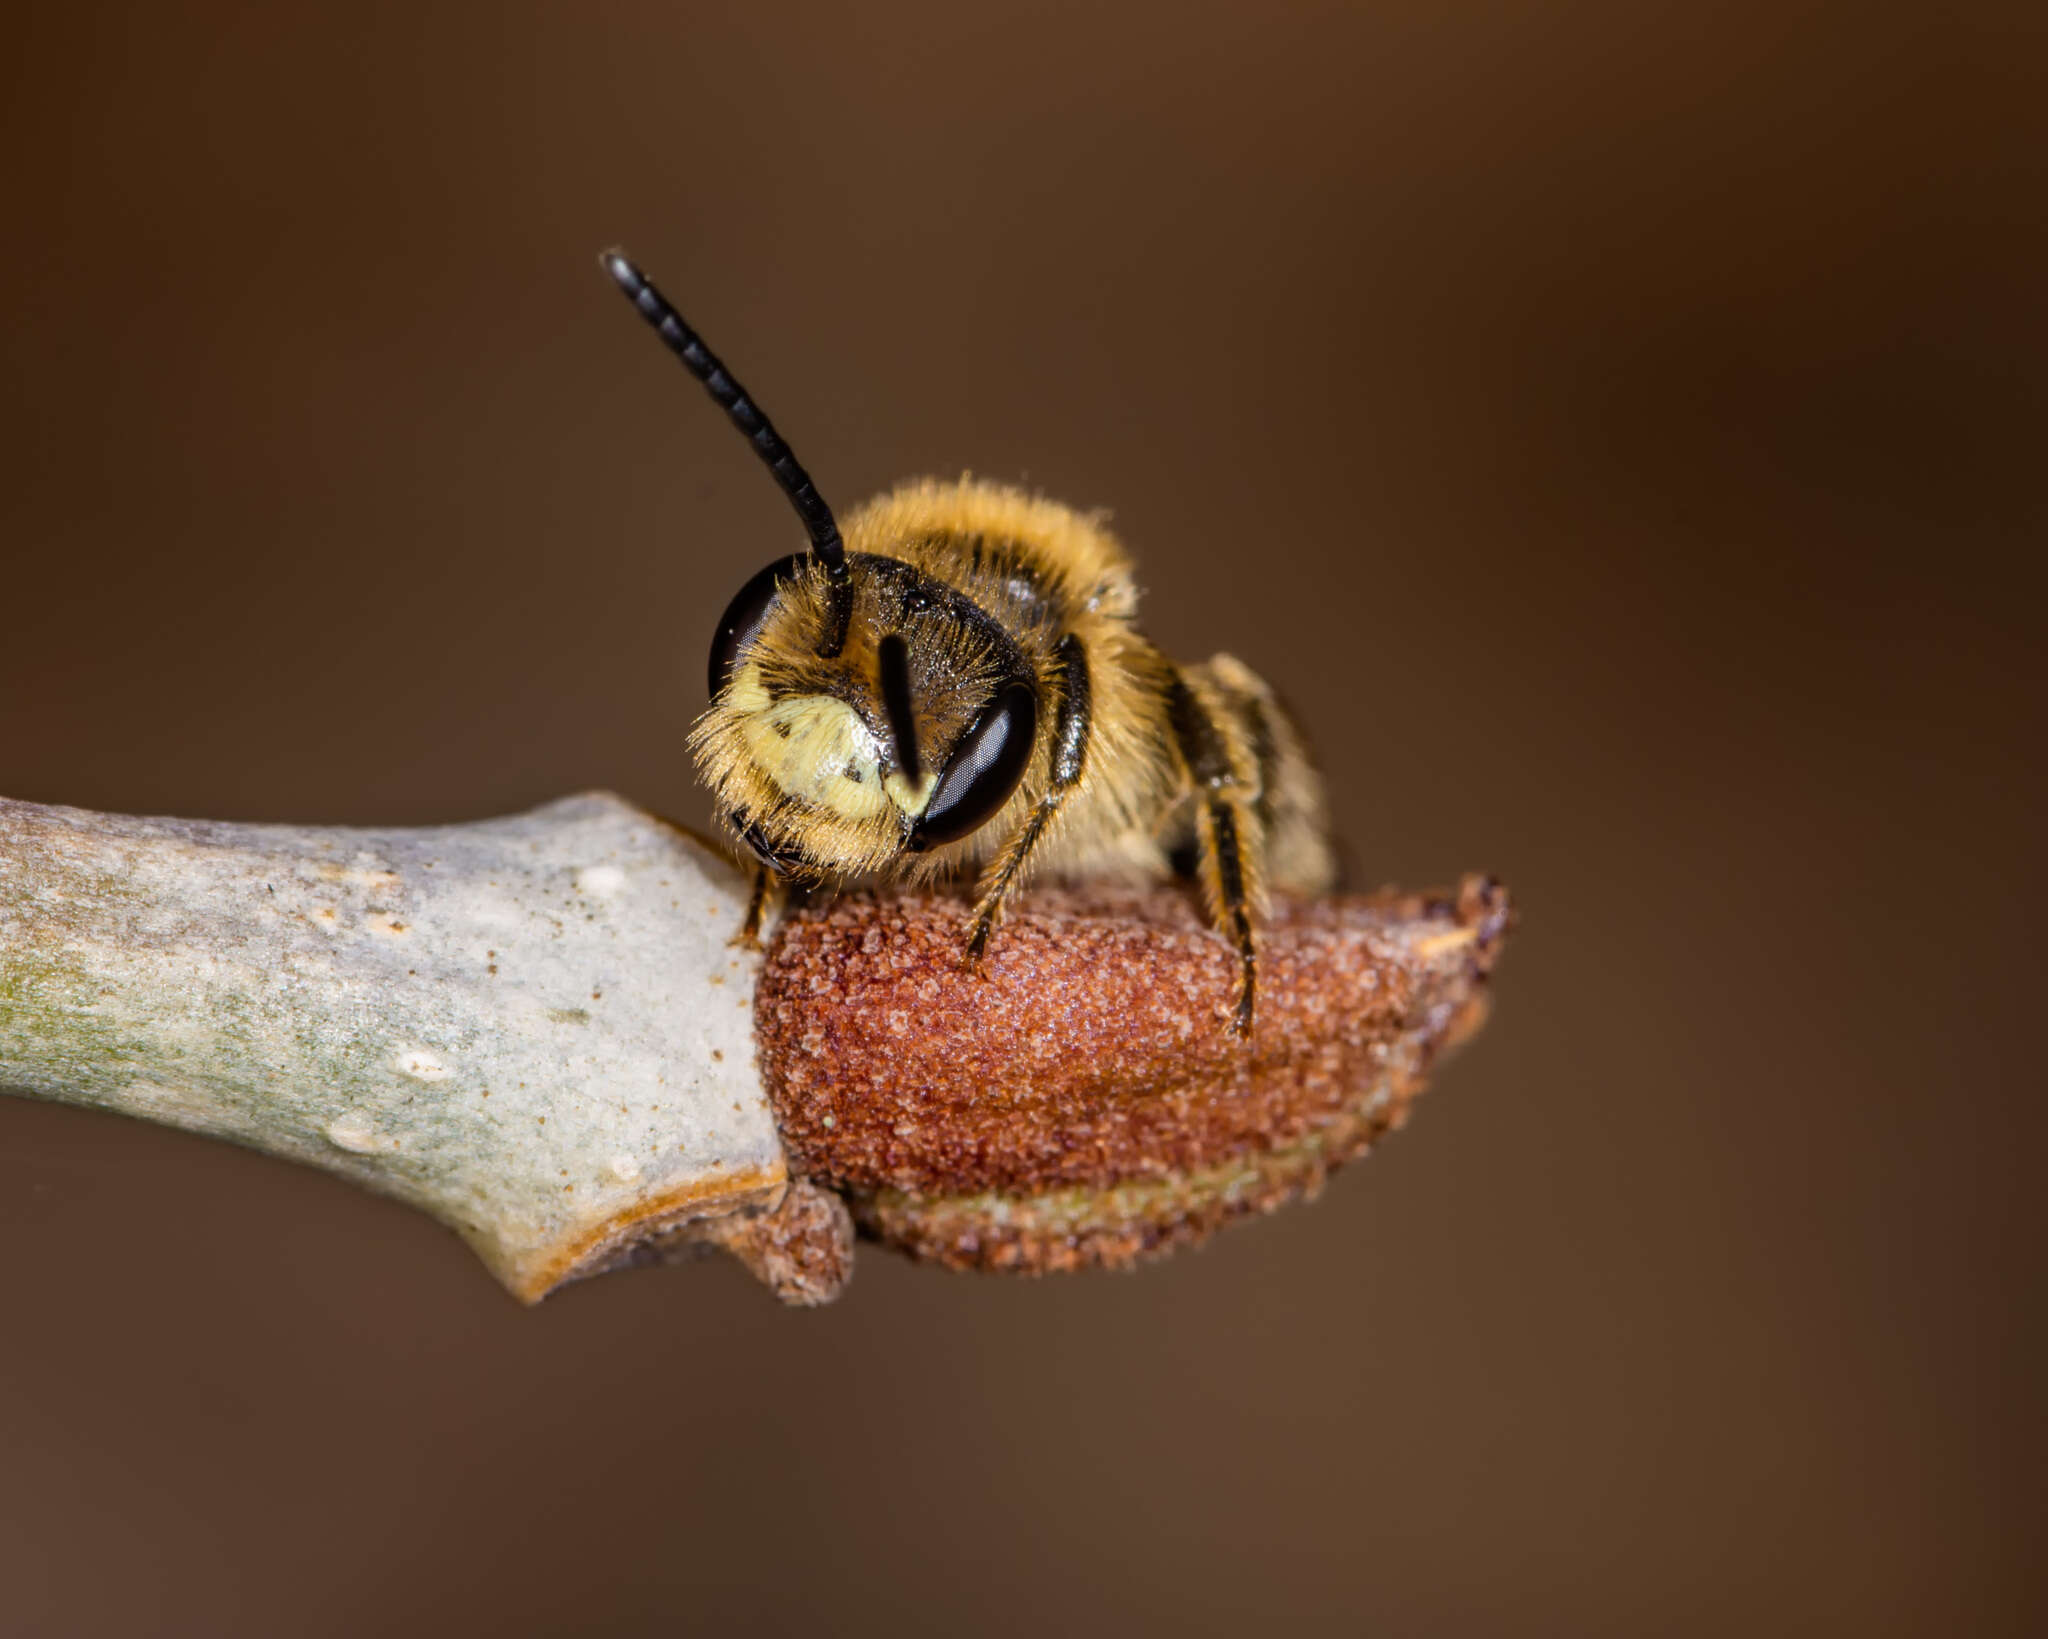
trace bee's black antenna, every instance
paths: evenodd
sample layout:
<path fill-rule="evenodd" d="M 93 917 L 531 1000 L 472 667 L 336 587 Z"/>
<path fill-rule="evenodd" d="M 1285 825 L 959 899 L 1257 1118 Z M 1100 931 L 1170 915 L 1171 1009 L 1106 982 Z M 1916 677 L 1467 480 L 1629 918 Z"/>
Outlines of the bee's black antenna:
<path fill-rule="evenodd" d="M 831 598 L 827 630 L 817 652 L 829 659 L 842 651 L 851 612 L 852 588 L 844 545 L 830 508 L 788 446 L 740 384 L 668 302 L 619 249 L 604 252 L 599 261 L 666 345 L 704 386 L 760 455 L 804 522 L 814 553 L 827 572 Z"/>
<path fill-rule="evenodd" d="M 900 633 L 891 632 L 883 637 L 879 646 L 879 666 L 882 697 L 891 732 L 898 769 L 914 789 L 920 779 L 922 770 L 915 736 L 906 642 Z"/>

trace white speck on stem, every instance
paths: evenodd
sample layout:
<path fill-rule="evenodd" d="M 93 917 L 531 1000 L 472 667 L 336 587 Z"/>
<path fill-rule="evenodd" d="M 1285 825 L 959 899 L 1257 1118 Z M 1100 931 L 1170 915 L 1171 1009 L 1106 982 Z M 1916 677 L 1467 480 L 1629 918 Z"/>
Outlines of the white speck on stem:
<path fill-rule="evenodd" d="M 406 1074 L 424 1081 L 433 1082 L 447 1079 L 452 1073 L 451 1067 L 435 1054 L 424 1049 L 410 1047 L 401 1050 L 396 1059 L 397 1068 Z"/>
<path fill-rule="evenodd" d="M 578 891 L 591 897 L 610 898 L 620 893 L 626 885 L 625 873 L 618 867 L 610 865 L 597 865 L 584 868 L 576 874 L 575 885 Z"/>
<path fill-rule="evenodd" d="M 370 1153 L 380 1148 L 397 1148 L 397 1139 L 381 1139 L 368 1114 L 360 1110 L 350 1110 L 329 1123 L 326 1129 L 326 1137 L 337 1147 L 353 1153 Z"/>
<path fill-rule="evenodd" d="M 621 1153 L 612 1157 L 609 1166 L 610 1171 L 621 1183 L 632 1183 L 640 1177 L 641 1169 L 639 1161 L 633 1155 Z"/>

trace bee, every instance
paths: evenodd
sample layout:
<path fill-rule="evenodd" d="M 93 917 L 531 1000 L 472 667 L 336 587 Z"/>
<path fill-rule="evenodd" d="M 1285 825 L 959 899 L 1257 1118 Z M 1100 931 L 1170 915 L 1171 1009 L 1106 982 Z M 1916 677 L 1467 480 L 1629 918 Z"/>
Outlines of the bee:
<path fill-rule="evenodd" d="M 1239 976 L 1229 1027 L 1248 1037 L 1256 1007 L 1257 925 L 1270 889 L 1323 894 L 1336 878 L 1321 783 L 1297 723 L 1259 676 L 1230 655 L 1177 665 L 1139 631 L 1133 562 L 1099 516 L 973 477 L 910 482 L 846 515 L 844 530 L 789 447 L 740 384 L 637 267 L 615 249 L 600 259 L 621 290 L 750 442 L 802 519 L 809 545 L 767 565 L 739 590 L 716 627 L 709 659 L 710 704 L 689 735 L 689 748 L 725 822 L 758 863 L 743 939 L 756 936 L 773 884 L 931 883 L 973 876 L 975 905 L 963 931 L 964 961 L 979 963 L 1011 897 L 1030 875 L 1139 882 L 1194 875 L 1212 926 L 1235 946 Z"/>

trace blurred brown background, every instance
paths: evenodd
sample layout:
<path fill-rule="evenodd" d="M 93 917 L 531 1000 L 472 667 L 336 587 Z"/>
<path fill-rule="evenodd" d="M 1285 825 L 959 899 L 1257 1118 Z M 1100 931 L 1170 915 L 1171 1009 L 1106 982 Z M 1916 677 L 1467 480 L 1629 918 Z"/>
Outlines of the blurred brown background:
<path fill-rule="evenodd" d="M 1360 875 L 1420 885 L 1492 868 L 1524 906 L 1492 1026 L 1439 1080 L 1409 1129 L 1322 1199 L 1139 1275 L 1009 1283 L 916 1270 L 871 1250 L 837 1308 L 788 1313 L 723 1263 L 605 1278 L 523 1313 L 439 1227 L 306 1171 L 108 1116 L 0 1100 L 0 1632 L 46 1634 L 1323 1631 L 1435 1634 L 2025 1631 L 2039 1620 L 2039 1004 L 2043 726 L 2040 264 L 2023 254 L 2043 207 L 2043 15 L 1884 7 L 891 5 L 66 7 L 17 18 L 6 73 L 0 792 L 120 811 L 395 824 L 485 816 L 593 785 L 702 821 L 683 751 L 713 617 L 742 578 L 797 538 L 773 487 L 597 271 L 598 248 L 626 243 L 727 354 L 842 506 L 903 476 L 974 469 L 1113 512 L 1143 564 L 1152 632 L 1178 654 L 1242 653 L 1304 707 Z"/>

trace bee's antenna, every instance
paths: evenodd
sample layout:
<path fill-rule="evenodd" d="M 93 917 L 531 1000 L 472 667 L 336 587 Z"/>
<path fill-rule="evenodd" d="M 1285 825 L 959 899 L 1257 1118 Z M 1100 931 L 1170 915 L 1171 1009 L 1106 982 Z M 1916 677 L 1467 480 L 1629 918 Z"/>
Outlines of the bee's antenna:
<path fill-rule="evenodd" d="M 786 443 L 744 389 L 663 296 L 616 247 L 601 254 L 601 264 L 661 338 L 720 405 L 762 458 L 804 522 L 814 554 L 827 571 L 831 599 L 827 630 L 817 652 L 827 659 L 838 655 L 843 647 L 851 611 L 852 587 L 844 545 L 831 510 Z"/>
<path fill-rule="evenodd" d="M 891 632 L 883 637 L 879 646 L 879 666 L 882 697 L 891 732 L 898 769 L 914 789 L 921 777 L 922 770 L 915 736 L 906 642 L 900 633 Z"/>

